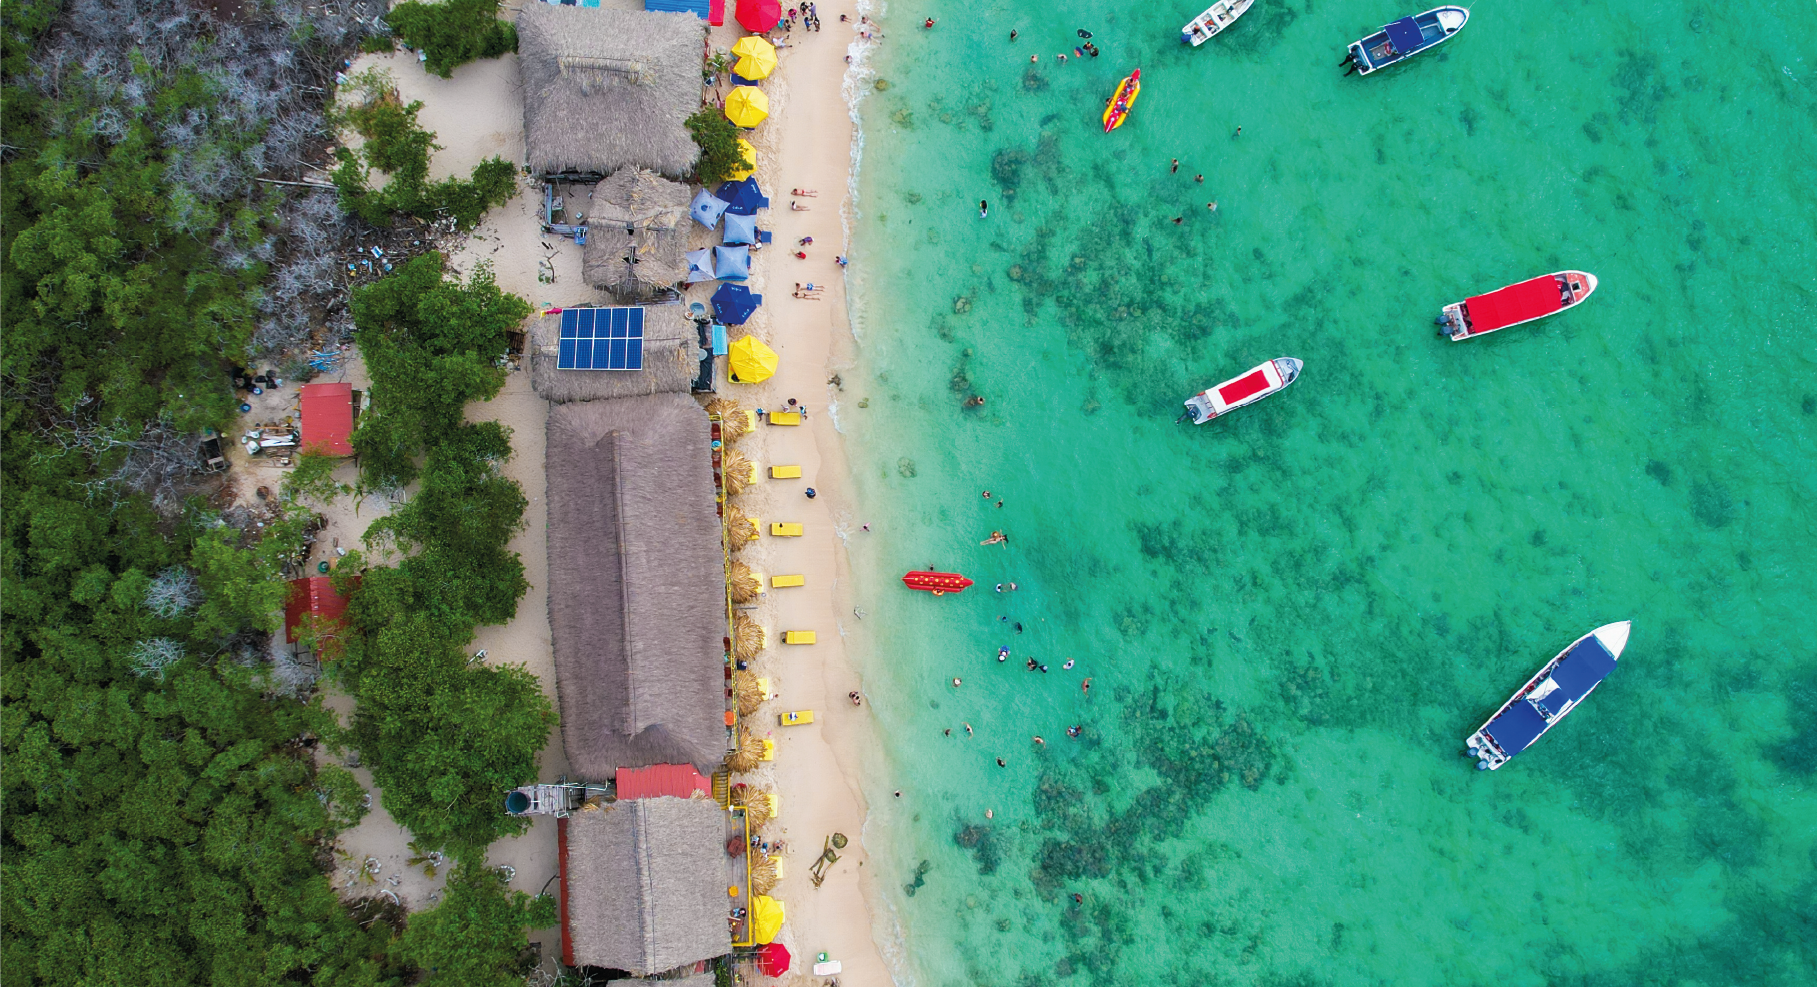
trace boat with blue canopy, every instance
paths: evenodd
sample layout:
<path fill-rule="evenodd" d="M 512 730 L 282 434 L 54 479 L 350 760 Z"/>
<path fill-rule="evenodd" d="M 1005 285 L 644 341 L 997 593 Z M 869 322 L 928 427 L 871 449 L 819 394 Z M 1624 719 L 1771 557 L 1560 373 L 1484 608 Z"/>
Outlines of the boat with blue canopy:
<path fill-rule="evenodd" d="M 1630 620 L 1603 625 L 1576 640 L 1546 664 L 1465 742 L 1469 756 L 1478 759 L 1478 770 L 1496 770 L 1533 743 L 1577 707 L 1615 667 L 1630 636 Z"/>
<path fill-rule="evenodd" d="M 1352 72 L 1367 75 L 1410 58 L 1443 42 L 1461 30 L 1469 18 L 1469 10 L 1456 6 L 1441 6 L 1416 15 L 1405 17 L 1386 25 L 1379 31 L 1351 44 L 1344 64 L 1351 65 L 1346 75 Z"/>

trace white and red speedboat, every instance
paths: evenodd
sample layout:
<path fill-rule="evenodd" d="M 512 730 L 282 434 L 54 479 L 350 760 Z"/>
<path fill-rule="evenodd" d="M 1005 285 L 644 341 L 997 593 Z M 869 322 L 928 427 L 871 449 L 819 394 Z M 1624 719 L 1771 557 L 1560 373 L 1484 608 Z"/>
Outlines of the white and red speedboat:
<path fill-rule="evenodd" d="M 1465 742 L 1470 756 L 1478 759 L 1478 770 L 1496 770 L 1530 745 L 1572 711 L 1614 668 L 1630 636 L 1631 621 L 1623 621 L 1604 625 L 1578 639 L 1547 663 Z"/>
<path fill-rule="evenodd" d="M 1176 422 L 1190 417 L 1194 424 L 1202 424 L 1238 408 L 1251 404 L 1283 389 L 1297 379 L 1303 365 L 1299 359 L 1283 357 L 1271 360 L 1187 399 L 1184 403 L 1187 410 Z"/>
<path fill-rule="evenodd" d="M 1597 287 L 1597 277 L 1586 272 L 1567 270 L 1531 279 L 1445 306 L 1437 321 L 1441 334 L 1458 341 L 1483 335 L 1505 328 L 1542 318 L 1576 305 L 1591 295 Z"/>

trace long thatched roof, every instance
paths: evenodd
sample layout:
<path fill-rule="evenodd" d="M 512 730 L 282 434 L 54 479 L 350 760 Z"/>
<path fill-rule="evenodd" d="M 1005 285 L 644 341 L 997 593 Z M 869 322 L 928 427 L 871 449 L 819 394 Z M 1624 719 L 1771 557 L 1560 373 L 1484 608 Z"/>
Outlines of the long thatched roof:
<path fill-rule="evenodd" d="M 528 164 L 537 175 L 607 175 L 627 167 L 645 167 L 679 179 L 692 171 L 699 152 L 683 123 L 702 103 L 705 24 L 692 13 L 602 9 L 527 3 L 518 15 L 517 27 L 525 103 L 525 133 Z"/>
<path fill-rule="evenodd" d="M 556 406 L 548 418 L 546 454 L 550 623 L 564 743 L 572 770 L 582 778 L 604 780 L 622 767 L 692 763 L 705 774 L 717 769 L 727 748 L 723 670 L 725 625 L 724 570 L 710 461 L 710 424 L 703 410 L 685 394 L 651 396 Z"/>
<path fill-rule="evenodd" d="M 644 317 L 643 370 L 558 370 L 561 316 L 553 313 L 532 322 L 529 331 L 528 350 L 533 386 L 541 398 L 557 403 L 668 393 L 688 394 L 700 367 L 700 342 L 698 330 L 679 303 L 647 306 Z"/>
<path fill-rule="evenodd" d="M 566 945 L 574 963 L 650 975 L 730 952 L 726 813 L 713 800 L 661 797 L 617 802 L 595 811 L 577 812 L 566 819 L 565 885 L 567 893 Z"/>

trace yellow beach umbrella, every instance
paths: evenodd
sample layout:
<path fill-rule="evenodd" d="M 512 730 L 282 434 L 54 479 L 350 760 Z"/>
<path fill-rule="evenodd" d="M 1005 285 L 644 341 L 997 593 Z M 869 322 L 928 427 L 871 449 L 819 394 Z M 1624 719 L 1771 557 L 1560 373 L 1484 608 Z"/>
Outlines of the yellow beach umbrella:
<path fill-rule="evenodd" d="M 779 933 L 785 918 L 785 911 L 783 903 L 766 895 L 757 895 L 752 898 L 749 912 L 753 941 L 758 944 L 767 944 L 773 941 Z"/>
<path fill-rule="evenodd" d="M 774 374 L 780 364 L 778 355 L 754 336 L 744 336 L 732 342 L 729 347 L 730 378 L 733 382 L 753 384 L 766 380 Z"/>
<path fill-rule="evenodd" d="M 733 89 L 726 99 L 724 111 L 726 116 L 735 126 L 748 129 L 753 128 L 766 119 L 769 111 L 767 94 L 753 86 L 740 86 Z"/>
<path fill-rule="evenodd" d="M 727 175 L 727 181 L 741 181 L 755 172 L 756 156 L 754 146 L 748 141 L 739 137 L 736 142 L 740 150 L 742 160 L 748 163 L 747 167 L 738 168 Z"/>
<path fill-rule="evenodd" d="M 765 79 L 779 65 L 775 47 L 761 36 L 747 35 L 733 45 L 731 52 L 739 57 L 732 71 L 741 78 L 751 80 Z"/>

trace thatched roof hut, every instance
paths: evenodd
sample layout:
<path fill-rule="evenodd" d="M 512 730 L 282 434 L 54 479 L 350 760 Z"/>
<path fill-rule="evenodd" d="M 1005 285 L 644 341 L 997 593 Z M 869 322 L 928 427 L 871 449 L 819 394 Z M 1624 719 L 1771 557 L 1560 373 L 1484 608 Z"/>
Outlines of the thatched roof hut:
<path fill-rule="evenodd" d="M 730 952 L 728 881 L 729 866 L 725 851 L 727 825 L 724 811 L 713 800 L 663 797 L 610 803 L 596 811 L 578 812 L 561 821 L 561 871 L 566 918 L 562 928 L 564 961 L 571 965 L 588 965 L 650 975 Z"/>
<path fill-rule="evenodd" d="M 691 13 L 583 8 L 529 2 L 518 15 L 517 26 L 525 105 L 524 119 L 527 160 L 534 174 L 601 177 L 628 167 L 644 167 L 678 179 L 692 171 L 699 152 L 683 123 L 701 105 L 706 25 Z"/>
<path fill-rule="evenodd" d="M 669 393 L 688 394 L 700 366 L 699 331 L 679 304 L 646 306 L 644 317 L 643 370 L 558 370 L 561 314 L 544 315 L 530 324 L 527 349 L 534 388 L 543 399 L 558 403 Z"/>
<path fill-rule="evenodd" d="M 563 738 L 570 765 L 581 779 L 605 779 L 622 767 L 690 763 L 708 774 L 719 765 L 727 748 L 723 671 L 726 628 L 724 569 L 711 469 L 709 422 L 699 405 L 683 394 L 561 405 L 551 410 L 547 430 L 549 608 Z"/>
<path fill-rule="evenodd" d="M 583 278 L 589 285 L 609 291 L 620 301 L 631 303 L 650 300 L 663 295 L 685 279 L 688 269 L 686 255 L 692 223 L 687 213 L 691 195 L 687 186 L 666 180 L 643 168 L 624 168 L 596 186 L 589 207 L 587 239 L 582 249 Z"/>

